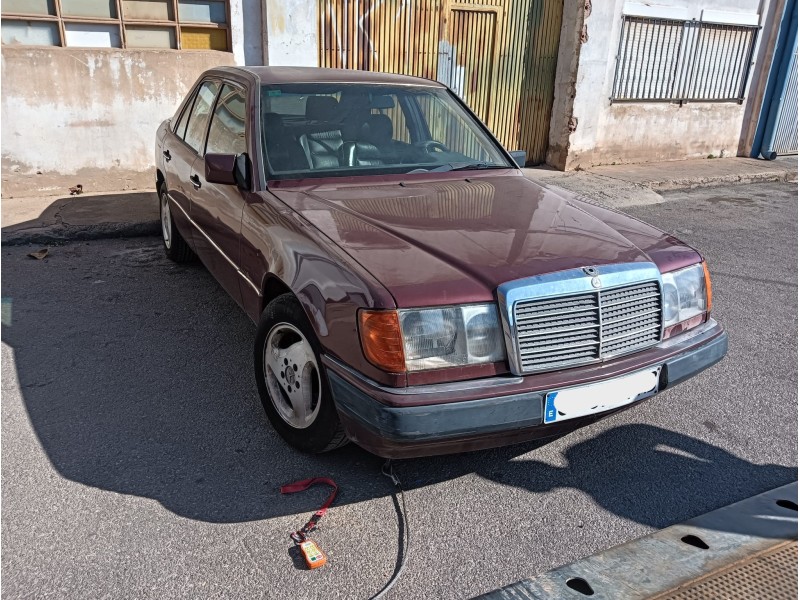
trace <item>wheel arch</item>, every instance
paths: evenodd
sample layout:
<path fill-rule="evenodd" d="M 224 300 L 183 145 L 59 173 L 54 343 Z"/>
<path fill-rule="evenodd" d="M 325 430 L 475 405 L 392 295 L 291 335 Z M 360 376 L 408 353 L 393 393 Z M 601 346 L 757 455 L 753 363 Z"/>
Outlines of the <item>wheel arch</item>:
<path fill-rule="evenodd" d="M 315 294 L 307 288 L 299 290 L 295 290 L 275 273 L 270 272 L 265 276 L 262 291 L 260 314 L 264 312 L 267 306 L 277 298 L 285 294 L 290 294 L 299 304 L 308 322 L 315 334 L 318 342 L 323 349 L 328 350 L 326 341 L 330 333 L 328 326 L 323 316 L 325 310 L 324 299 Z"/>
<path fill-rule="evenodd" d="M 273 273 L 268 273 L 264 279 L 262 287 L 262 294 L 260 312 L 263 312 L 266 307 L 274 300 L 278 297 L 284 294 L 289 293 L 293 295 L 299 301 L 297 294 L 282 280 L 278 276 Z"/>

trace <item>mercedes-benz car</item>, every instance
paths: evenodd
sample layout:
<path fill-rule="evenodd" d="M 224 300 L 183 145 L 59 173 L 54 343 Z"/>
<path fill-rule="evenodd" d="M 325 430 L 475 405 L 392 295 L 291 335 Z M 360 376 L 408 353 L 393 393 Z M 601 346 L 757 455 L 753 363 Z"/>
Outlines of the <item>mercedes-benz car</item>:
<path fill-rule="evenodd" d="M 564 190 L 531 182 L 523 173 L 524 153 L 506 151 L 488 129 L 452 91 L 436 81 L 381 73 L 289 67 L 226 67 L 207 70 L 156 135 L 156 176 L 165 253 L 177 263 L 198 259 L 255 323 L 254 372 L 261 401 L 274 429 L 294 448 L 314 453 L 333 449 L 351 440 L 381 457 L 404 457 L 466 451 L 558 435 L 637 403 L 679 383 L 719 361 L 727 351 L 727 334 L 711 316 L 712 296 L 708 266 L 696 250 L 672 236 L 621 213 L 587 202 Z"/>

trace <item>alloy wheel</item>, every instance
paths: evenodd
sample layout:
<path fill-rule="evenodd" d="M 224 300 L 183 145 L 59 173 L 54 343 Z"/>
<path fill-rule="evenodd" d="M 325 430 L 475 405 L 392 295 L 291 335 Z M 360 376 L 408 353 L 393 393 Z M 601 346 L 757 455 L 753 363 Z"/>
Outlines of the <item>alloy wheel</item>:
<path fill-rule="evenodd" d="M 320 410 L 322 388 L 320 382 L 320 372 L 313 349 L 299 329 L 288 323 L 279 323 L 272 328 L 266 338 L 263 354 L 265 379 L 272 403 L 281 418 L 290 426 L 297 429 L 304 429 L 313 424 Z"/>
<path fill-rule="evenodd" d="M 166 193 L 162 192 L 160 195 L 161 220 L 163 240 L 166 248 L 170 250 L 172 241 L 172 227 L 171 216 L 168 198 Z"/>

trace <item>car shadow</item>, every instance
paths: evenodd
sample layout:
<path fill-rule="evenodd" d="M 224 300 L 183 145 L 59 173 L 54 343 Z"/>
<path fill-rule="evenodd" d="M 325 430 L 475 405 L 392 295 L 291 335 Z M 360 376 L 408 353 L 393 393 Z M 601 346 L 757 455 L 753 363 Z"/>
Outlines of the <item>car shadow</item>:
<path fill-rule="evenodd" d="M 2 334 L 5 361 L 13 357 L 21 397 L 32 427 L 49 460 L 61 476 L 91 487 L 152 499 L 179 516 L 208 522 L 229 523 L 264 519 L 316 510 L 327 489 L 286 497 L 279 494 L 279 485 L 313 476 L 332 477 L 341 487 L 337 503 L 356 503 L 392 494 L 391 482 L 380 474 L 383 460 L 351 445 L 329 454 L 308 457 L 288 448 L 269 426 L 258 398 L 251 365 L 255 327 L 200 265 L 177 266 L 165 260 L 158 240 L 146 238 L 134 240 L 83 242 L 55 248 L 43 262 L 26 258 L 27 248 L 4 248 L 2 292 L 5 307 Z M 538 493 L 568 487 L 589 494 L 605 510 L 657 529 L 797 479 L 795 471 L 779 465 L 755 465 L 709 443 L 653 425 L 630 424 L 600 431 L 591 438 L 581 434 L 564 452 L 565 466 L 557 466 L 535 459 L 540 442 L 459 455 L 397 461 L 395 468 L 406 489 L 420 488 L 473 473 L 492 481 Z"/>

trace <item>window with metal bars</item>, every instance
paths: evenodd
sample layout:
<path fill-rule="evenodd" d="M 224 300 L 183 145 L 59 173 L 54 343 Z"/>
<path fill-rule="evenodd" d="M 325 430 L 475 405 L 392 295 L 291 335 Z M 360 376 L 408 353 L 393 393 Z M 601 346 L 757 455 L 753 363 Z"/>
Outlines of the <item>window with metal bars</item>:
<path fill-rule="evenodd" d="M 693 20 L 689 21 L 632 16 L 625 15 L 623 21 L 618 50 L 611 102 L 648 101 L 682 102 L 687 101 L 716 101 L 743 102 L 759 26 L 723 24 Z"/>

